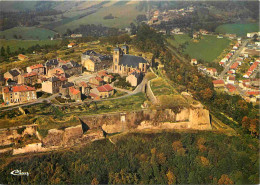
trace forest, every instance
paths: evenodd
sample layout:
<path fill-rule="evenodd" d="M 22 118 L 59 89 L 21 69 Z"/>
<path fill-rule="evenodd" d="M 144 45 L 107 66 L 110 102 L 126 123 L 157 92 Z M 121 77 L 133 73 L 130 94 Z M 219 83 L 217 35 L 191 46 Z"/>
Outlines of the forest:
<path fill-rule="evenodd" d="M 200 132 L 194 131 L 189 133 L 168 132 L 156 133 L 131 133 L 119 135 L 111 137 L 112 143 L 107 139 L 99 140 L 81 147 L 77 147 L 58 152 L 54 152 L 46 154 L 39 154 L 18 158 L 10 159 L 8 164 L 3 166 L 0 170 L 0 182 L 4 184 L 10 183 L 15 184 L 94 184 L 132 184 L 136 183 L 141 184 L 259 184 L 259 174 L 258 143 L 240 136 L 227 136 L 220 133 L 208 132 Z M 16 169 L 21 169 L 22 171 L 29 172 L 29 176 L 11 176 L 10 172 Z M 0 163 L 4 163 L 5 158 L 2 155 Z"/>

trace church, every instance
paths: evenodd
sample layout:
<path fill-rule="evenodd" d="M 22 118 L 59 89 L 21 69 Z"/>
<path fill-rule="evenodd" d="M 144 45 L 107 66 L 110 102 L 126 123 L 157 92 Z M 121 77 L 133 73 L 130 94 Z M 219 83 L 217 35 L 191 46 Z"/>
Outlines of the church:
<path fill-rule="evenodd" d="M 123 48 L 116 47 L 114 50 L 113 57 L 113 73 L 117 73 L 121 75 L 121 76 L 125 76 L 129 75 L 134 72 L 133 71 L 137 70 L 144 73 L 147 71 L 147 61 L 142 57 L 131 55 L 127 54 L 129 53 L 129 49 L 128 46 L 125 45 L 121 47 Z"/>

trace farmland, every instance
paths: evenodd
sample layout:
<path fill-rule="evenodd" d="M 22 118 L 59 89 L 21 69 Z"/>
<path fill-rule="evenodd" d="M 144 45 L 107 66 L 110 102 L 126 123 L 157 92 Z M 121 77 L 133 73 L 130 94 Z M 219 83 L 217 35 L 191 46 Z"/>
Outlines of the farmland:
<path fill-rule="evenodd" d="M 5 39 L 15 39 L 14 35 L 16 35 L 18 39 L 33 40 L 44 40 L 54 36 L 55 34 L 55 32 L 47 29 L 42 28 L 30 27 L 16 27 L 14 28 L 13 28 L 3 31 L 0 32 L 0 38 L 4 38 L 2 37 L 5 36 Z"/>
<path fill-rule="evenodd" d="M 190 58 L 194 58 L 206 61 L 207 62 L 211 62 L 215 60 L 223 51 L 225 49 L 229 46 L 230 42 L 227 38 L 219 39 L 215 36 L 211 36 L 211 35 L 204 36 L 199 40 L 195 40 L 191 39 L 186 35 L 177 35 L 179 36 L 174 39 L 176 40 L 171 39 L 167 39 L 170 44 L 176 47 L 176 46 L 179 47 L 184 43 L 182 52 L 184 54 L 188 54 Z"/>
<path fill-rule="evenodd" d="M 104 7 L 100 9 L 96 12 L 92 14 L 79 19 L 68 23 L 58 27 L 54 29 L 59 32 L 63 32 L 67 30 L 67 28 L 74 29 L 78 27 L 82 24 L 102 24 L 103 26 L 121 28 L 127 27 L 132 21 L 133 23 L 135 19 L 138 14 L 144 14 L 144 12 L 140 11 L 138 11 L 135 4 L 119 5 L 121 4 L 115 4 L 110 6 Z M 116 18 L 112 19 L 103 19 L 103 17 L 108 15 L 111 14 Z"/>
<path fill-rule="evenodd" d="M 218 33 L 222 33 L 223 34 L 228 33 L 237 34 L 239 36 L 246 36 L 246 33 L 251 32 L 257 32 L 259 28 L 259 25 L 256 23 L 249 23 L 247 24 L 224 24 L 217 27 L 215 31 Z"/>

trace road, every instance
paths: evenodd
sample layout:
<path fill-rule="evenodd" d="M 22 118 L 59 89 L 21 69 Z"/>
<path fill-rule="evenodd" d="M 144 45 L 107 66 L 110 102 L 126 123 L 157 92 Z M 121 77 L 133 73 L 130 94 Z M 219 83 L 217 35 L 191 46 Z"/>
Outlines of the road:
<path fill-rule="evenodd" d="M 234 63 L 241 53 L 243 49 L 247 44 L 249 41 L 248 39 L 244 41 L 239 49 L 240 50 L 237 50 L 235 54 L 232 56 L 231 61 L 227 64 L 229 65 L 226 65 L 224 69 L 219 76 L 220 80 L 221 78 L 222 80 L 225 75 L 229 70 L 231 65 Z"/>

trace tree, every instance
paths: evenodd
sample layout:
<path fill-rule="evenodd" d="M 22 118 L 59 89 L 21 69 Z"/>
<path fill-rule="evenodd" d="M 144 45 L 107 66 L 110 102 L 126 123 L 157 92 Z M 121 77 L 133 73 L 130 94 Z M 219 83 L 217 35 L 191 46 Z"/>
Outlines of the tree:
<path fill-rule="evenodd" d="M 176 182 L 176 178 L 172 171 L 168 170 L 167 174 L 166 175 L 168 180 L 168 184 L 175 184 Z"/>
<path fill-rule="evenodd" d="M 251 136 L 252 135 L 255 136 L 253 135 L 258 135 L 258 124 L 256 124 L 260 122 L 259 121 L 258 119 L 251 119 L 250 121 L 250 125 L 248 130 L 251 132 Z"/>
<path fill-rule="evenodd" d="M 6 52 L 9 56 L 11 53 L 10 48 L 8 44 Z"/>
<path fill-rule="evenodd" d="M 2 45 L 1 50 L 1 56 L 5 56 L 6 55 L 5 50 L 5 49 Z"/>
<path fill-rule="evenodd" d="M 218 181 L 218 184 L 233 184 L 233 182 L 229 177 L 229 176 L 225 174 L 224 173 Z"/>
<path fill-rule="evenodd" d="M 137 28 L 135 24 L 134 23 L 130 23 L 131 35 L 135 35 L 137 31 Z"/>
<path fill-rule="evenodd" d="M 242 120 L 242 128 L 247 129 L 249 128 L 250 124 L 250 118 L 249 118 L 246 116 L 244 116 Z"/>
<path fill-rule="evenodd" d="M 99 183 L 99 182 L 96 177 L 92 179 L 94 180 L 91 181 L 91 185 L 98 185 Z"/>

